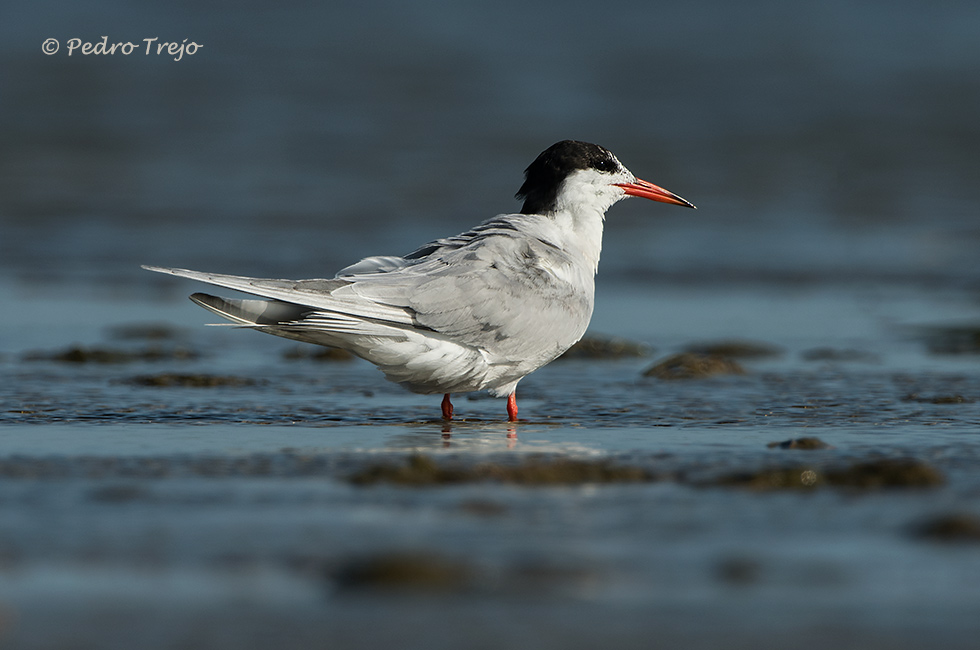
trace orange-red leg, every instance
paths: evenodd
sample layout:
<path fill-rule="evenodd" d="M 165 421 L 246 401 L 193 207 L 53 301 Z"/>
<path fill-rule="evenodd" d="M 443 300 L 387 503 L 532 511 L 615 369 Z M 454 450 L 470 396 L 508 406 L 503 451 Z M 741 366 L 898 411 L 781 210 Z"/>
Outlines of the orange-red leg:
<path fill-rule="evenodd" d="M 443 398 L 441 406 L 443 418 L 446 420 L 452 420 L 454 411 L 454 408 L 450 400 L 450 394 L 446 393 Z M 516 412 L 516 405 L 515 407 L 515 414 Z"/>
<path fill-rule="evenodd" d="M 507 407 L 508 417 L 509 421 L 517 421 L 518 408 L 516 401 L 516 392 L 510 394 L 507 399 Z"/>

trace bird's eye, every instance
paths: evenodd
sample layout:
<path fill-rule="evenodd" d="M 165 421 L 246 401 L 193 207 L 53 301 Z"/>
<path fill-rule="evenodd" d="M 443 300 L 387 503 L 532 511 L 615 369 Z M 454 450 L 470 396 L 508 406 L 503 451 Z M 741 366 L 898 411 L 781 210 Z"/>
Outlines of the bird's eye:
<path fill-rule="evenodd" d="M 608 158 L 604 158 L 599 160 L 595 162 L 594 167 L 596 169 L 603 172 L 610 172 L 615 171 L 617 166 L 612 160 Z"/>

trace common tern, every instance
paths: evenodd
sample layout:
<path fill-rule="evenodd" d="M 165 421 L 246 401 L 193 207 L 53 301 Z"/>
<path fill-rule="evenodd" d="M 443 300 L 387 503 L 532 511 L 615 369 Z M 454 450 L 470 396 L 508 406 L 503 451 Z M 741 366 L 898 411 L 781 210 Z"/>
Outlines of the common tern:
<path fill-rule="evenodd" d="M 258 296 L 263 300 L 223 298 L 202 293 L 190 295 L 191 300 L 238 325 L 286 338 L 345 349 L 377 366 L 389 380 L 421 394 L 443 394 L 442 413 L 446 421 L 454 417 L 450 394 L 486 390 L 495 397 L 507 396 L 508 420 L 517 421 L 516 386 L 522 378 L 557 358 L 585 335 L 594 307 L 594 278 L 599 262 L 605 213 L 614 203 L 631 196 L 694 208 L 690 202 L 660 187 L 635 177 L 609 150 L 595 144 L 566 140 L 545 149 L 525 171 L 525 181 L 515 196 L 525 202 L 520 213 L 498 215 L 461 234 L 427 243 L 405 256 L 371 256 L 339 271 L 333 278 L 297 280 L 265 279 L 150 266 L 142 267 Z"/>

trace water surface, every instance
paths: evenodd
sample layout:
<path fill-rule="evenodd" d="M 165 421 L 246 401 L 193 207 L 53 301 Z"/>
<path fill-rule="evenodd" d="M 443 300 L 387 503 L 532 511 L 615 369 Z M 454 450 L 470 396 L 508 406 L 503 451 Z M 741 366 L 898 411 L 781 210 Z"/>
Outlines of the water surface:
<path fill-rule="evenodd" d="M 967 648 L 976 645 L 980 560 L 968 524 L 980 515 L 980 322 L 976 158 L 980 137 L 976 3 L 836 2 L 803 8 L 762 0 L 736 6 L 707 0 L 678 6 L 500 5 L 479 10 L 442 3 L 275 7 L 245 2 L 229 13 L 182 3 L 153 7 L 114 0 L 97 11 L 53 0 L 17 7 L 0 26 L 0 305 L 0 639 L 22 648 L 311 647 L 328 639 L 337 647 L 704 647 Z M 565 137 L 601 142 L 633 171 L 694 201 L 698 212 L 630 200 L 609 211 L 592 332 L 648 344 L 647 358 L 555 362 L 520 383 L 520 423 L 505 423 L 503 399 L 458 396 L 456 423 L 439 421 L 438 398 L 404 393 L 367 364 L 314 362 L 288 342 L 250 332 L 202 326 L 213 319 L 185 298 L 200 286 L 139 270 L 148 263 L 269 277 L 324 277 L 366 255 L 403 253 L 517 206 L 521 172 L 540 150 Z M 405 463 L 419 454 L 442 467 L 571 459 L 641 468 L 656 479 L 640 484 L 359 486 L 349 477 L 378 463 Z M 922 463 L 945 480 L 933 487 L 753 491 L 709 483 L 715 477 L 786 467 L 815 471 L 902 459 Z M 689 346 L 735 339 L 765 344 L 777 354 L 739 360 L 746 374 L 673 382 L 642 376 L 652 364 Z M 205 48 L 186 58 L 44 56 L 44 39 L 99 38 L 193 39 Z M 770 448 L 768 443 L 815 436 L 833 448 L 811 451 Z M 151 385 L 165 376 L 213 377 L 216 387 Z M 959 542 L 934 533 L 950 515 L 961 524 Z"/>

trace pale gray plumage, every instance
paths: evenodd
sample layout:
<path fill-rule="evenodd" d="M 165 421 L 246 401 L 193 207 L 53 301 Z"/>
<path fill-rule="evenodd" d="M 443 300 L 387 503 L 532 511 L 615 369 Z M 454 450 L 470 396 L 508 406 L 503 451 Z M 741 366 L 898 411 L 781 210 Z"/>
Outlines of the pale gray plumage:
<path fill-rule="evenodd" d="M 237 324 L 291 339 L 344 348 L 378 366 L 388 378 L 418 393 L 449 393 L 487 390 L 494 395 L 511 395 L 520 379 L 559 356 L 584 335 L 593 311 L 594 276 L 598 262 L 605 209 L 628 194 L 689 205 L 680 198 L 635 178 L 612 154 L 598 146 L 564 141 L 545 151 L 529 169 L 523 195 L 542 159 L 558 169 L 558 185 L 550 195 L 539 191 L 536 196 L 554 197 L 541 214 L 501 214 L 460 235 L 432 242 L 403 257 L 372 256 L 341 270 L 333 279 L 273 280 L 154 267 L 143 267 L 255 295 L 267 300 L 239 300 L 194 293 L 193 301 Z M 662 194 L 648 197 L 650 186 Z M 602 159 L 601 169 L 591 160 Z"/>

